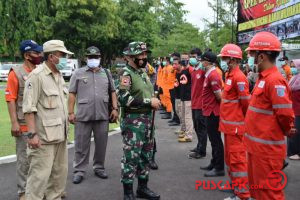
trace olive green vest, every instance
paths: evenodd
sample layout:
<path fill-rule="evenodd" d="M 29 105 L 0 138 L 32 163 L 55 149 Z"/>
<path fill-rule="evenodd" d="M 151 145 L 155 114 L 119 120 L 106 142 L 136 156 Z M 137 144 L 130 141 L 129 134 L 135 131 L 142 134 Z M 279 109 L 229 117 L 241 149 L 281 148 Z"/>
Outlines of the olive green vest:
<path fill-rule="evenodd" d="M 20 125 L 26 125 L 26 124 L 23 111 L 22 112 L 23 96 L 24 92 L 25 82 L 29 74 L 24 68 L 24 66 L 19 67 L 15 66 L 11 68 L 15 73 L 18 79 L 18 87 L 19 85 L 18 91 L 18 95 L 16 103 L 16 109 L 18 121 Z"/>
<path fill-rule="evenodd" d="M 144 98 L 150 99 L 154 97 L 154 89 L 152 84 L 147 74 L 142 70 L 137 70 L 129 66 L 128 66 L 123 69 L 130 75 L 131 79 L 131 86 L 130 91 L 131 95 L 135 98 L 142 99 L 146 99 Z"/>

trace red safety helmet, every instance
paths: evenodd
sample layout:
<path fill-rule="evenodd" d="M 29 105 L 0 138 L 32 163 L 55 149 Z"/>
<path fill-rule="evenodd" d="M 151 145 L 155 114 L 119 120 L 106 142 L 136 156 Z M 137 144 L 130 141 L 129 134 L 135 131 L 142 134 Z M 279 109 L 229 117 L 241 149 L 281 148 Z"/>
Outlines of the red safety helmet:
<path fill-rule="evenodd" d="M 234 44 L 226 44 L 222 49 L 219 55 L 217 56 L 220 57 L 228 57 L 242 59 L 242 51 L 240 47 Z"/>
<path fill-rule="evenodd" d="M 245 50 L 248 51 L 276 51 L 280 52 L 281 50 L 281 43 L 277 37 L 273 34 L 269 32 L 260 32 L 256 34 L 255 34 L 253 38 L 251 40 L 249 44 L 249 47 Z"/>

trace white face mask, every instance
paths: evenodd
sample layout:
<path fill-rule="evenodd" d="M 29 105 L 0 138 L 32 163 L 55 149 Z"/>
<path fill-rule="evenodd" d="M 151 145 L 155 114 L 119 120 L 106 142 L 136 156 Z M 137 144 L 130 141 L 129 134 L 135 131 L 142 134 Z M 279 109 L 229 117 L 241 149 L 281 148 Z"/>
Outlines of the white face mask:
<path fill-rule="evenodd" d="M 100 66 L 100 63 L 101 59 L 87 59 L 87 66 L 91 68 L 95 68 Z"/>

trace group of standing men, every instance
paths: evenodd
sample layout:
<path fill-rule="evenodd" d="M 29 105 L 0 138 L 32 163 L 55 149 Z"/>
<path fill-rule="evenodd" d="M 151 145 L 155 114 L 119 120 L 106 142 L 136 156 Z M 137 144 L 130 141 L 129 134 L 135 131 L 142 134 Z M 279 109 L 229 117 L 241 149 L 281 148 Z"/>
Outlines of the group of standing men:
<path fill-rule="evenodd" d="M 21 43 L 20 51 L 25 63 L 19 67 L 13 67 L 9 74 L 5 95 L 12 124 L 11 133 L 16 139 L 17 163 L 18 195 L 20 200 L 56 200 L 66 197 L 65 191 L 68 169 L 67 141 L 69 128 L 69 122 L 75 124 L 75 147 L 73 183 L 77 184 L 82 181 L 89 161 L 91 134 L 93 133 L 95 144 L 93 168 L 96 176 L 103 179 L 107 178 L 104 168 L 109 121 L 114 122 L 119 118 L 117 99 L 114 83 L 109 71 L 101 67 L 101 53 L 97 47 L 89 47 L 86 52 L 86 61 L 87 65 L 75 71 L 70 81 L 69 88 L 60 72 L 67 64 L 67 56 L 74 54 L 67 50 L 62 40 L 52 40 L 45 42 L 42 47 L 32 40 L 26 40 Z M 75 101 L 77 110 L 74 115 Z"/>
<path fill-rule="evenodd" d="M 175 105 L 170 126 L 177 125 L 179 119 L 181 126 L 179 137 L 179 142 L 190 142 L 192 137 L 190 132 L 193 127 L 187 126 L 188 115 L 192 114 L 194 128 L 198 138 L 197 148 L 191 150 L 189 158 L 202 158 L 206 156 L 207 135 L 212 147 L 212 158 L 208 166 L 199 168 L 206 170 L 205 177 L 224 176 L 224 162 L 232 184 L 234 195 L 225 199 L 229 200 L 250 199 L 284 199 L 283 190 L 275 190 L 271 188 L 280 188 L 280 183 L 275 181 L 280 178 L 279 173 L 271 174 L 274 170 L 280 171 L 285 167 L 286 147 L 285 136 L 291 137 L 296 132 L 293 127 L 294 117 L 292 106 L 290 89 L 286 80 L 274 64 L 281 50 L 281 44 L 276 36 L 268 32 L 262 32 L 255 35 L 246 50 L 249 56 L 258 70 L 258 78 L 250 96 L 248 79 L 240 68 L 243 55 L 241 48 L 233 43 L 225 45 L 218 56 L 207 50 L 203 55 L 198 49 L 193 49 L 190 53 L 190 58 L 185 54 L 173 53 L 170 58 L 159 59 L 157 86 L 162 93 L 160 96 L 168 114 L 168 101 L 172 103 L 172 90 L 175 90 Z M 166 83 L 175 73 L 174 88 L 169 89 Z M 164 59 L 172 61 L 173 68 L 165 67 Z M 221 58 L 220 68 L 217 61 L 217 56 Z M 224 146 L 221 136 L 222 132 L 224 136 Z M 263 188 L 254 189 L 256 185 Z M 220 73 L 221 68 L 224 74 Z"/>

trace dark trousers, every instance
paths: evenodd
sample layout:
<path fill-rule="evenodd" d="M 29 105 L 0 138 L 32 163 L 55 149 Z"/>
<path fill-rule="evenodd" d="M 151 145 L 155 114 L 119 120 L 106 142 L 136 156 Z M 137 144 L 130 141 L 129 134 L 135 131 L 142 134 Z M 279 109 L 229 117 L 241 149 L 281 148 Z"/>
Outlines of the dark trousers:
<path fill-rule="evenodd" d="M 296 135 L 295 135 L 292 137 L 287 139 L 288 143 L 288 153 L 287 151 L 288 156 L 291 156 L 296 154 L 300 155 L 300 116 L 296 116 L 295 119 L 295 127 L 297 131 Z"/>
<path fill-rule="evenodd" d="M 206 155 L 207 139 L 207 134 L 206 127 L 205 118 L 202 113 L 202 110 L 200 109 L 192 109 L 192 116 L 194 128 L 197 136 L 198 141 L 197 148 L 197 152 L 201 155 L 205 156 Z"/>
<path fill-rule="evenodd" d="M 171 89 L 170 91 L 169 89 L 170 93 L 172 106 L 173 112 L 173 120 L 177 122 L 179 122 L 180 121 L 178 116 L 176 112 L 175 101 L 176 97 L 175 99 L 175 89 Z"/>
<path fill-rule="evenodd" d="M 206 124 L 208 136 L 209 139 L 212 147 L 212 156 L 211 163 L 213 167 L 217 170 L 224 170 L 224 149 L 222 140 L 220 132 L 218 131 L 219 127 L 219 116 L 216 116 L 212 113 L 210 116 L 206 117 Z"/>

